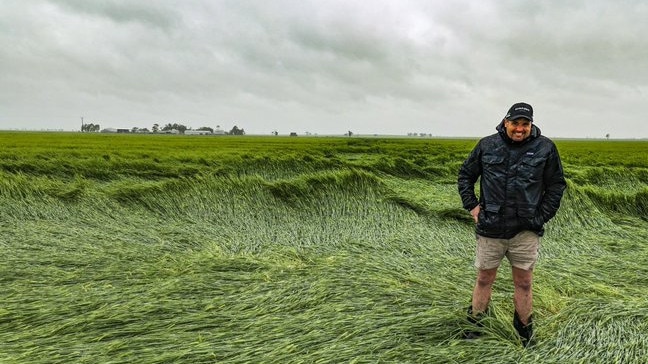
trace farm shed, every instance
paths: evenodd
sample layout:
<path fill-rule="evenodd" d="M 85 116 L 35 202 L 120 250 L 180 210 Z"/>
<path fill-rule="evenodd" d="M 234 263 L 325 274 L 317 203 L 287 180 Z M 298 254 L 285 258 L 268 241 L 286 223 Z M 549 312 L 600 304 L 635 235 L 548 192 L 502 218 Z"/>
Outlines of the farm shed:
<path fill-rule="evenodd" d="M 211 135 L 212 133 L 211 131 L 207 130 L 186 130 L 184 134 L 187 135 Z"/>

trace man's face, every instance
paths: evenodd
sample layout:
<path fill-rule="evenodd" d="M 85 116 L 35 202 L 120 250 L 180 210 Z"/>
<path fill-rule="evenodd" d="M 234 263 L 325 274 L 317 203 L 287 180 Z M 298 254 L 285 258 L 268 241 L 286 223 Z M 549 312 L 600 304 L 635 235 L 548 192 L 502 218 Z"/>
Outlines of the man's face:
<path fill-rule="evenodd" d="M 515 120 L 505 120 L 505 126 L 507 135 L 514 141 L 519 142 L 524 140 L 530 136 L 531 130 L 531 121 L 524 118 L 520 118 Z"/>

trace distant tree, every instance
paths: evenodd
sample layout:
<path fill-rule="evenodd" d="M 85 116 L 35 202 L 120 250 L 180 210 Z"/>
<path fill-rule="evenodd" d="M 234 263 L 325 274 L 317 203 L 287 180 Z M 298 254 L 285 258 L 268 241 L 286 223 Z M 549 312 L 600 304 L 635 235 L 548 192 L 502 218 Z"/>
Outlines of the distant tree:
<path fill-rule="evenodd" d="M 236 125 L 230 130 L 229 135 L 245 135 L 245 133 L 244 129 L 239 129 Z"/>
<path fill-rule="evenodd" d="M 188 128 L 184 125 L 175 123 L 174 124 L 168 123 L 162 129 L 162 131 L 178 130 L 181 134 L 185 134 L 184 133 L 187 129 Z"/>
<path fill-rule="evenodd" d="M 351 137 L 353 134 L 353 132 L 349 130 L 345 135 L 346 136 L 347 136 Z"/>
<path fill-rule="evenodd" d="M 204 127 L 201 127 L 195 130 L 202 131 L 210 131 L 212 134 L 214 131 L 214 129 L 210 127 L 202 126 Z"/>
<path fill-rule="evenodd" d="M 609 133 L 605 135 L 606 139 L 609 139 L 610 138 L 610 134 Z"/>
<path fill-rule="evenodd" d="M 273 130 L 271 134 L 272 135 L 277 136 L 278 135 L 278 131 L 274 130 Z"/>
<path fill-rule="evenodd" d="M 87 124 L 83 124 L 82 128 L 82 132 L 96 132 L 100 130 L 100 125 L 98 124 L 89 123 Z"/>
<path fill-rule="evenodd" d="M 158 133 L 160 130 L 159 124 L 157 123 L 155 123 L 152 128 L 152 132 L 154 133 Z"/>

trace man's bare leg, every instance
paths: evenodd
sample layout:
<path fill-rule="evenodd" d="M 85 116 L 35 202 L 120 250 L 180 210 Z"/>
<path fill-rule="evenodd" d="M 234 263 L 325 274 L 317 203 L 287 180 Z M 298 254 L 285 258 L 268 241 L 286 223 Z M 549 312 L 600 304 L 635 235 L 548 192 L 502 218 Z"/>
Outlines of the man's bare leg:
<path fill-rule="evenodd" d="M 532 270 L 526 270 L 514 267 L 512 269 L 512 273 L 514 285 L 514 306 L 519 316 L 520 320 L 524 325 L 528 324 L 532 311 L 532 277 L 533 273 Z"/>
<path fill-rule="evenodd" d="M 493 284 L 496 278 L 498 268 L 492 268 L 494 269 L 479 270 L 475 285 L 473 292 L 472 303 L 472 313 L 475 315 L 485 312 L 491 299 L 492 289 Z"/>

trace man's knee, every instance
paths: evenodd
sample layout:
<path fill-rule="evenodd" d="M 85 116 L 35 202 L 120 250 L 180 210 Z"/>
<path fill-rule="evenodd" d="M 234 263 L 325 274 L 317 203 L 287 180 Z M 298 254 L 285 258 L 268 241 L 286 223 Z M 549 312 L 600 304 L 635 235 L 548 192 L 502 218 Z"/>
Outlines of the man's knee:
<path fill-rule="evenodd" d="M 513 268 L 513 279 L 515 288 L 524 291 L 530 291 L 532 287 L 532 271 L 528 270 L 525 270 L 517 268 Z"/>
<path fill-rule="evenodd" d="M 519 280 L 515 282 L 515 288 L 522 291 L 530 291 L 532 287 L 532 283 L 531 280 Z"/>
<path fill-rule="evenodd" d="M 488 270 L 480 270 L 478 274 L 477 280 L 477 284 L 478 286 L 483 288 L 492 286 L 495 280 L 497 269 L 492 269 Z"/>

